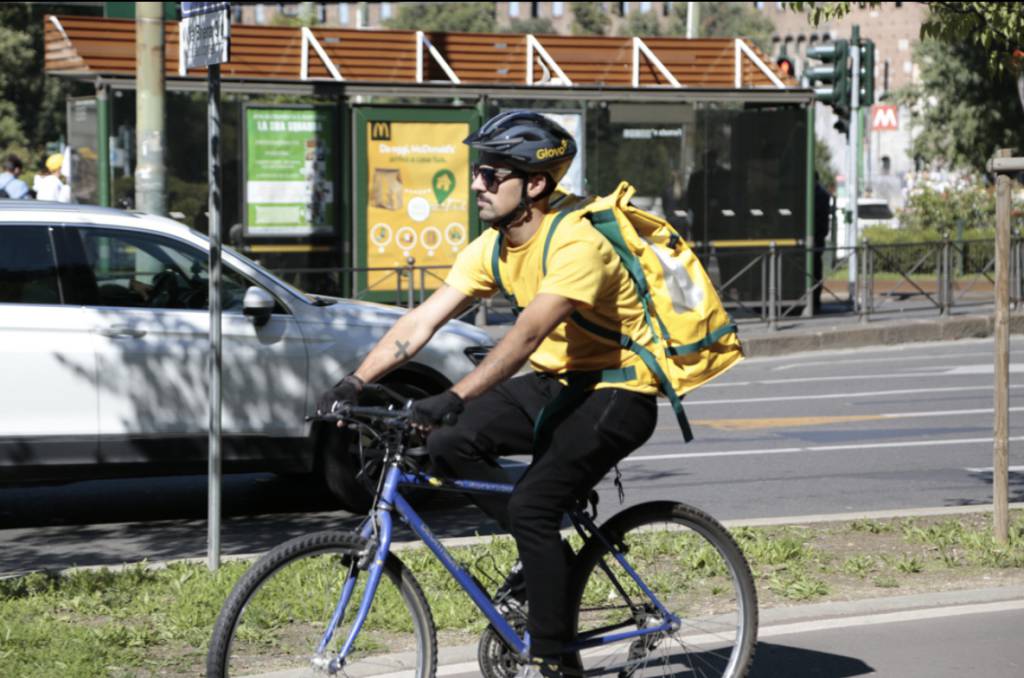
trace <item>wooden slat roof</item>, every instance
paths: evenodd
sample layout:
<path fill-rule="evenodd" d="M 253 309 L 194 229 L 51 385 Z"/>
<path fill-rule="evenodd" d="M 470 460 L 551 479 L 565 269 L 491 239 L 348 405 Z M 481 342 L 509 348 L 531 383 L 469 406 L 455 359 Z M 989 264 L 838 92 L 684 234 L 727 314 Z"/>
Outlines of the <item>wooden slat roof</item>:
<path fill-rule="evenodd" d="M 48 73 L 72 77 L 133 77 L 135 72 L 135 22 L 131 20 L 73 16 L 47 17 L 45 21 L 45 68 Z M 369 83 L 416 84 L 416 31 L 365 30 L 313 27 L 311 33 L 347 82 Z M 527 36 L 522 34 L 430 33 L 425 35 L 465 85 L 526 85 Z M 294 27 L 232 25 L 230 61 L 221 66 L 221 79 L 300 81 L 303 44 L 302 29 Z M 633 38 L 593 36 L 537 36 L 537 40 L 576 86 L 632 87 Z M 733 39 L 692 39 L 653 37 L 644 39 L 645 44 L 684 87 L 735 89 L 736 44 Z M 179 28 L 177 22 L 165 22 L 165 70 L 168 77 L 178 77 Z M 771 81 L 749 57 L 741 56 L 743 87 L 775 87 Z M 642 55 L 639 70 L 640 87 L 670 85 L 666 78 Z M 312 47 L 307 47 L 309 80 L 332 79 L 329 71 Z M 425 53 L 423 81 L 449 81 L 440 66 Z M 746 43 L 787 87 L 798 87 L 798 82 L 784 74 L 751 43 Z M 188 78 L 205 78 L 205 68 L 189 70 Z M 539 58 L 533 74 L 539 80 L 543 70 Z"/>

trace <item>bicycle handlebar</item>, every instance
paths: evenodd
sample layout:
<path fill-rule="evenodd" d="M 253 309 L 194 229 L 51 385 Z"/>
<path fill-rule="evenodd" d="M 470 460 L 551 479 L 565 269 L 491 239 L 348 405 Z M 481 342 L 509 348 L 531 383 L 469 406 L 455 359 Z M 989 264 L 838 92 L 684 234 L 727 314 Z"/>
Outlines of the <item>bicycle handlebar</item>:
<path fill-rule="evenodd" d="M 346 421 L 356 421 L 386 423 L 390 426 L 408 426 L 411 413 L 411 407 L 413 400 L 405 398 L 393 390 L 383 385 L 370 383 L 364 386 L 363 391 L 371 395 L 376 396 L 389 404 L 384 406 L 374 405 L 362 405 L 347 403 L 342 404 L 337 411 L 321 415 L 306 417 L 306 421 L 315 420 L 331 422 Z M 442 423 L 446 425 L 454 425 L 457 420 L 457 415 L 451 414 L 445 416 Z"/>

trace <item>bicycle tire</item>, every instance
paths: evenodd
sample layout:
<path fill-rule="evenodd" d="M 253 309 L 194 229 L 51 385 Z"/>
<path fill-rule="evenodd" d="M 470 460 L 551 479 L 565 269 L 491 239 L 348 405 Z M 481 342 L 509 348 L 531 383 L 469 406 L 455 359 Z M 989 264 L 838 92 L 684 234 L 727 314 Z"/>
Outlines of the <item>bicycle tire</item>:
<path fill-rule="evenodd" d="M 735 540 L 721 524 L 704 512 L 679 502 L 649 502 L 621 511 L 599 528 L 609 543 L 615 545 L 667 609 L 682 620 L 678 630 L 584 650 L 577 657 L 586 675 L 649 676 L 685 675 L 697 677 L 745 678 L 755 652 L 758 617 L 756 589 L 750 568 Z M 575 631 L 578 635 L 613 626 L 625 631 L 660 623 L 661 617 L 652 603 L 640 604 L 645 596 L 601 540 L 591 537 L 579 553 L 569 580 Z M 620 583 L 620 590 L 612 583 L 611 574 Z"/>
<path fill-rule="evenodd" d="M 216 619 L 207 657 L 207 675 L 212 678 L 269 673 L 292 669 L 288 676 L 323 676 L 325 671 L 315 669 L 312 660 L 340 596 L 342 587 L 349 574 L 351 564 L 363 548 L 364 540 L 354 533 L 327 531 L 301 536 L 279 545 L 257 560 L 238 581 Z M 370 614 L 340 675 L 398 672 L 418 678 L 432 678 L 436 675 L 437 651 L 435 627 L 427 601 L 414 576 L 394 554 L 388 554 Z M 324 655 L 336 654 L 348 636 L 349 626 L 361 601 L 362 584 L 357 586 L 344 617 L 333 636 Z M 366 572 L 361 572 L 357 582 L 366 580 Z M 405 618 L 397 611 L 403 607 L 406 613 Z"/>

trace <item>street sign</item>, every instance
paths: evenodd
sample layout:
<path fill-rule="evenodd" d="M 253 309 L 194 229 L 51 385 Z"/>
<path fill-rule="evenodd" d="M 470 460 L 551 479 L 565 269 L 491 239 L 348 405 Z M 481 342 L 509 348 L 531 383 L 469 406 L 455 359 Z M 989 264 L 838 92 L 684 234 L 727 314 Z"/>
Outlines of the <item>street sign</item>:
<path fill-rule="evenodd" d="M 227 62 L 229 57 L 230 19 L 230 2 L 182 2 L 182 20 L 180 24 L 181 63 L 183 69 L 208 66 Z"/>
<path fill-rule="evenodd" d="M 899 129 L 898 118 L 898 106 L 889 104 L 876 104 L 871 106 L 871 131 L 896 131 Z"/>

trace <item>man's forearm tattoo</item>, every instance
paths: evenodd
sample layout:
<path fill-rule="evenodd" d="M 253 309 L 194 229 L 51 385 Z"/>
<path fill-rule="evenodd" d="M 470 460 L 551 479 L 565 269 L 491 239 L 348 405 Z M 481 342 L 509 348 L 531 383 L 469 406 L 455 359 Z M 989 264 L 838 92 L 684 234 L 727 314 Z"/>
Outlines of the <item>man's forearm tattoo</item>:
<path fill-rule="evenodd" d="M 407 350 L 409 342 L 396 341 L 395 344 L 396 350 L 394 356 L 401 359 L 407 359 L 410 357 Z"/>

